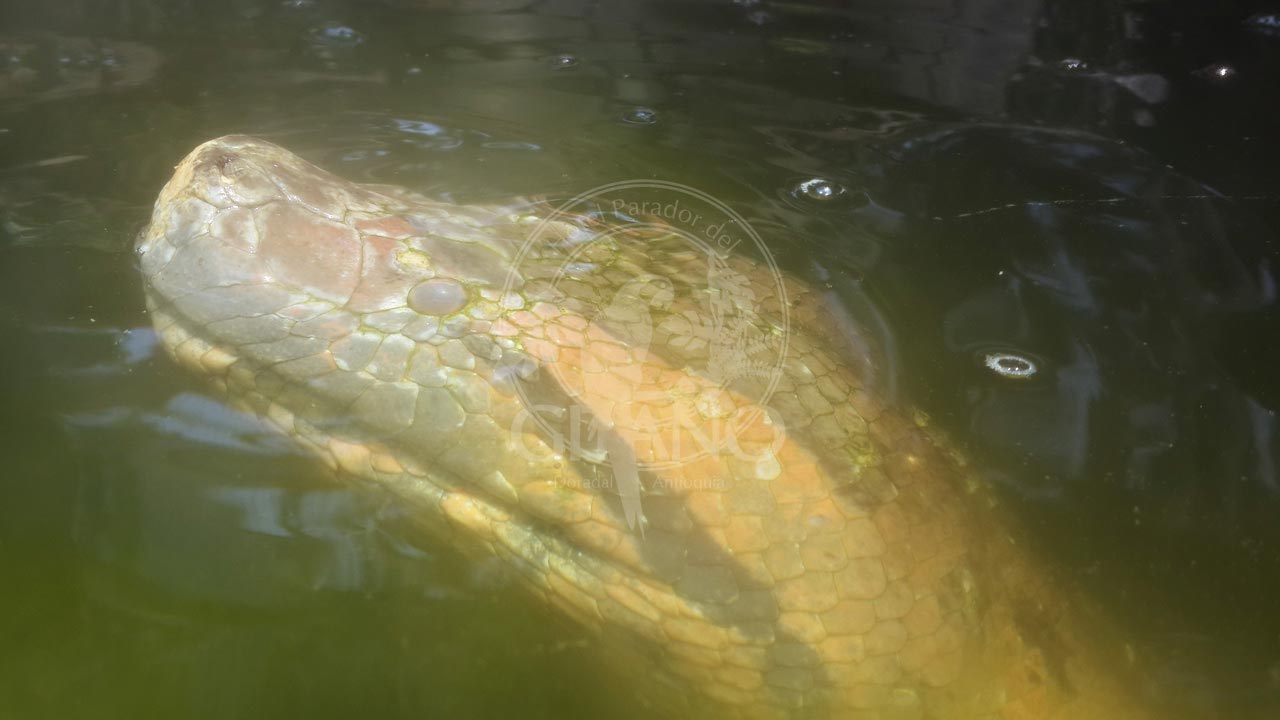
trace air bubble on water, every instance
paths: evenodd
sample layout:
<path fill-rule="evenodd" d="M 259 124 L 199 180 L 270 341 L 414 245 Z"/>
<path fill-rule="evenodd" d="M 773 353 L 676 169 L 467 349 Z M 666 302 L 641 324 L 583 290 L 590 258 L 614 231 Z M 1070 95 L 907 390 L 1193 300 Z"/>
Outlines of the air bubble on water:
<path fill-rule="evenodd" d="M 311 29 L 310 34 L 315 40 L 329 45 L 341 47 L 351 47 L 361 44 L 364 40 L 364 36 L 353 28 L 336 22 L 328 22 L 320 26 Z"/>
<path fill-rule="evenodd" d="M 657 122 L 657 112 L 651 108 L 643 107 L 635 107 L 627 110 L 622 113 L 622 118 L 625 122 L 635 124 L 653 124 Z"/>
<path fill-rule="evenodd" d="M 1280 34 L 1280 13 L 1260 13 L 1249 18 L 1246 22 L 1246 26 L 1256 32 L 1272 35 Z"/>
<path fill-rule="evenodd" d="M 1006 352 L 992 352 L 986 354 L 983 360 L 985 366 L 997 374 L 1007 378 L 1016 379 L 1028 379 L 1037 374 L 1038 368 L 1035 362 L 1029 358 Z"/>
<path fill-rule="evenodd" d="M 1192 74 L 1217 82 L 1225 82 L 1234 78 L 1236 74 L 1235 68 L 1229 64 L 1221 63 L 1216 63 L 1203 67 Z"/>
<path fill-rule="evenodd" d="M 551 57 L 550 64 L 556 68 L 570 68 L 576 66 L 579 62 L 577 58 L 570 54 L 562 54 Z"/>
<path fill-rule="evenodd" d="M 845 195 L 846 189 L 838 183 L 822 178 L 811 178 L 801 182 L 792 190 L 792 195 L 822 202 L 828 202 L 839 198 Z"/>
<path fill-rule="evenodd" d="M 1073 72 L 1080 72 L 1088 70 L 1088 63 L 1081 59 L 1077 58 L 1064 58 L 1058 62 L 1058 67 L 1063 70 Z"/>

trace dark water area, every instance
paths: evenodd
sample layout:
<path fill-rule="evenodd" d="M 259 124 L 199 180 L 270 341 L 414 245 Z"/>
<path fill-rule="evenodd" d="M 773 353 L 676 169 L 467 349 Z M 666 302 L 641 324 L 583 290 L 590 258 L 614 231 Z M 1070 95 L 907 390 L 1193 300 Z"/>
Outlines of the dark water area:
<path fill-rule="evenodd" d="M 524 596 L 496 566 L 468 564 L 419 536 L 395 500 L 330 479 L 286 440 L 224 407 L 160 353 L 145 310 L 132 245 L 172 167 L 199 142 L 230 132 L 264 136 L 349 179 L 407 186 L 431 198 L 482 203 L 525 197 L 564 199 L 605 183 L 640 177 L 676 181 L 713 195 L 749 219 L 782 266 L 819 287 L 882 352 L 879 388 L 934 418 L 1029 528 L 1042 556 L 1114 614 L 1152 682 L 1143 692 L 1169 718 L 1271 718 L 1280 714 L 1280 313 L 1277 303 L 1280 215 L 1280 8 L 1260 2 L 1217 3 L 1025 0 L 813 3 L 537 1 L 73 0 L 0 4 L 0 406 L 0 718 L 165 716 L 594 717 L 626 715 L 592 660 L 590 636 Z M 994 372 L 985 361 L 1004 356 L 1028 378 Z"/>

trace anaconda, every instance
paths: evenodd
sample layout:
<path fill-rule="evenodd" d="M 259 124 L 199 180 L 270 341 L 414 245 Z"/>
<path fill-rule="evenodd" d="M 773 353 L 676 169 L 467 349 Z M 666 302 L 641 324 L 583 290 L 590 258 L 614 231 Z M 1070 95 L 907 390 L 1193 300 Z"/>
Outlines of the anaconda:
<path fill-rule="evenodd" d="M 709 278 L 706 260 L 656 223 L 637 223 L 624 233 L 601 228 L 602 219 L 558 214 L 541 206 L 479 207 L 433 201 L 399 189 L 349 183 L 266 141 L 234 136 L 203 143 L 183 161 L 162 191 L 138 244 L 150 313 L 168 351 L 239 406 L 266 419 L 352 481 L 377 483 L 412 505 L 432 532 L 467 555 L 504 559 L 534 594 L 600 634 L 611 664 L 655 717 L 1058 718 L 1145 718 L 1130 669 L 1102 620 L 1019 543 L 1010 518 L 963 470 L 963 459 L 936 439 L 923 417 L 888 405 L 832 335 L 833 322 L 814 290 L 743 255 L 729 255 L 716 267 L 729 283 Z M 740 339 L 786 337 L 785 351 L 765 370 L 749 352 L 735 371 L 723 348 L 688 330 L 712 295 L 736 320 Z M 677 452 L 645 430 L 661 418 L 699 452 Z M 563 439 L 578 432 L 598 438 L 603 455 L 569 452 Z M 701 444 L 726 417 L 735 419 L 733 443 Z M 573 417 L 537 410 L 571 401 L 582 411 Z"/>

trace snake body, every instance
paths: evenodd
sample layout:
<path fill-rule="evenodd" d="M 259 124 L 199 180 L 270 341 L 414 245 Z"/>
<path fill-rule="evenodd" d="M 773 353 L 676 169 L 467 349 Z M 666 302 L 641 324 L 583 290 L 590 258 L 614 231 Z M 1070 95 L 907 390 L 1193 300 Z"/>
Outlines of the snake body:
<path fill-rule="evenodd" d="M 204 143 L 183 160 L 162 192 L 138 246 L 152 320 L 169 352 L 239 406 L 266 419 L 346 477 L 391 488 L 444 540 L 470 556 L 502 558 L 535 594 L 595 632 L 635 702 L 657 717 L 1046 718 L 1144 718 L 1132 681 L 1104 622 L 1024 550 L 997 504 L 964 474 L 962 460 L 934 438 L 924 418 L 886 405 L 830 340 L 832 323 L 813 289 L 743 256 L 726 257 L 709 280 L 706 259 L 652 225 L 602 234 L 592 220 L 525 208 L 475 207 L 430 201 L 406 191 L 349 183 L 268 142 L 234 135 Z M 737 327 L 736 340 L 718 343 L 693 330 L 710 293 L 719 299 L 718 327 Z M 656 418 L 689 442 L 678 451 L 649 432 Z M 568 452 L 564 437 L 593 436 L 598 455 Z M 698 445 L 729 418 L 733 445 Z M 538 413 L 570 402 L 578 413 Z M 786 354 L 775 352 L 785 329 Z"/>

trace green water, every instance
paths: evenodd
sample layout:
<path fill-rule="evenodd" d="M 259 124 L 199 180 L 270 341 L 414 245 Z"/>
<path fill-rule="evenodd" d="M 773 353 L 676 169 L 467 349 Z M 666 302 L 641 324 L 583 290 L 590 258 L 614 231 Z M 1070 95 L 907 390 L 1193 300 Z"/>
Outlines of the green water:
<path fill-rule="evenodd" d="M 155 349 L 130 246 L 174 164 L 201 140 L 232 132 L 265 136 L 350 179 L 399 184 L 438 198 L 474 203 L 520 196 L 568 197 L 603 183 L 643 177 L 677 181 L 711 194 L 750 219 L 782 266 L 820 286 L 885 350 L 885 391 L 933 413 L 1035 532 L 1040 552 L 1117 616 L 1154 680 L 1144 691 L 1170 718 L 1273 717 L 1280 709 L 1280 432 L 1275 269 L 1280 183 L 1272 171 L 1280 142 L 1269 124 L 1280 44 L 1240 6 L 1216 15 L 1168 3 L 1079 6 L 1041 2 L 824 4 L 729 2 L 199 2 L 120 1 L 0 5 L 0 318 L 5 350 L 0 356 L 0 717 L 611 717 L 626 713 L 592 659 L 590 637 L 524 597 L 497 567 L 468 565 L 420 536 L 394 500 L 340 485 L 280 438 L 223 408 Z M 980 361 L 994 350 L 1034 360 L 1040 372 L 1028 382 L 996 377 Z M 844 191 L 829 200 L 797 190 L 817 177 Z"/>

